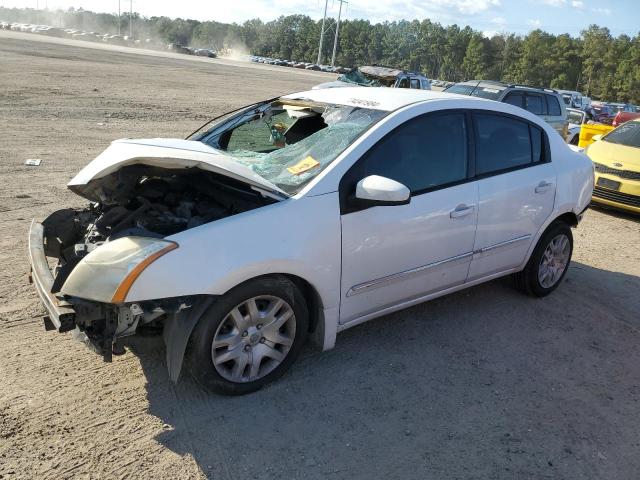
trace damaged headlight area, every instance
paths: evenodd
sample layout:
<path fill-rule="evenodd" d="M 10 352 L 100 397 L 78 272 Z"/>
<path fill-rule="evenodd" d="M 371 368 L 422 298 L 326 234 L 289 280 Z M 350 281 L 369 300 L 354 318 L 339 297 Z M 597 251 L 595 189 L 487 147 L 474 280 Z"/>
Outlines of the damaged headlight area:
<path fill-rule="evenodd" d="M 179 247 L 176 243 L 164 240 L 142 237 L 125 237 L 106 243 L 87 254 L 76 266 L 69 275 L 61 291 L 65 295 L 101 302 L 119 304 L 124 302 L 127 294 L 133 283 L 146 267 L 163 255 Z"/>

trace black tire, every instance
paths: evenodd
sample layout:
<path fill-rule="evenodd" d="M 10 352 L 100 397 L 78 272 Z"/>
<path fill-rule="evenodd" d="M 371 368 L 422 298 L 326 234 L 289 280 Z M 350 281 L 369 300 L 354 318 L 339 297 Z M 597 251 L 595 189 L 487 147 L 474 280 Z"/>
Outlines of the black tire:
<path fill-rule="evenodd" d="M 212 392 L 228 395 L 241 395 L 256 391 L 283 375 L 298 356 L 307 336 L 309 316 L 306 301 L 297 287 L 284 276 L 269 276 L 248 281 L 238 286 L 216 300 L 200 319 L 193 332 L 185 356 L 185 365 L 188 371 L 200 385 Z M 223 377 L 214 365 L 212 355 L 212 342 L 220 324 L 235 307 L 252 298 L 261 296 L 273 296 L 284 300 L 291 308 L 295 316 L 295 334 L 293 342 L 281 363 L 266 375 L 253 381 L 235 382 Z"/>
<path fill-rule="evenodd" d="M 568 270 L 572 256 L 573 246 L 573 238 L 571 228 L 565 223 L 561 221 L 556 221 L 550 225 L 541 237 L 532 254 L 524 270 L 515 274 L 513 278 L 516 288 L 524 293 L 537 297 L 544 297 L 554 291 L 562 281 Z M 560 235 L 565 235 L 569 241 L 569 257 L 563 272 L 553 285 L 545 287 L 541 283 L 539 277 L 539 271 L 544 253 L 552 240 Z"/>

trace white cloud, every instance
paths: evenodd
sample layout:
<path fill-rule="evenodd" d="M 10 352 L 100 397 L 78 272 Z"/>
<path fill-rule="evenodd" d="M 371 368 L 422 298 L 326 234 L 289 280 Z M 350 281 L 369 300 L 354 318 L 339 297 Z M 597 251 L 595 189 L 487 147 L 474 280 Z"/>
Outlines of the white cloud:
<path fill-rule="evenodd" d="M 539 28 L 541 25 L 541 21 L 538 19 L 531 19 L 526 23 L 531 26 L 535 28 Z"/>
<path fill-rule="evenodd" d="M 609 8 L 605 8 L 597 7 L 598 8 L 594 8 L 591 10 L 595 13 L 602 14 L 609 16 L 612 13 L 610 9 Z"/>
<path fill-rule="evenodd" d="M 486 38 L 491 38 L 495 36 L 499 36 L 504 34 L 505 33 L 501 31 L 491 30 L 486 30 L 482 32 L 482 35 Z"/>
<path fill-rule="evenodd" d="M 504 26 L 505 24 L 506 26 L 507 20 L 503 17 L 495 17 L 490 20 L 493 24 Z"/>
<path fill-rule="evenodd" d="M 543 4 L 555 7 L 560 7 L 566 5 L 567 0 L 542 0 L 542 2 Z"/>
<path fill-rule="evenodd" d="M 583 8 L 584 6 L 584 2 L 581 0 L 572 0 L 571 5 L 575 8 Z"/>
<path fill-rule="evenodd" d="M 437 5 L 443 7 L 456 9 L 459 13 L 468 14 L 475 14 L 489 10 L 495 7 L 499 7 L 501 4 L 500 0 L 430 0 L 429 4 Z"/>

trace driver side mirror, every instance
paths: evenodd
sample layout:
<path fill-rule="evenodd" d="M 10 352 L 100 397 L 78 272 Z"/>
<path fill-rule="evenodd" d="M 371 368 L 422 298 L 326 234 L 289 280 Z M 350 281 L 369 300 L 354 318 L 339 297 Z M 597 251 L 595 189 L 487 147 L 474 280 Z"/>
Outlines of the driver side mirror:
<path fill-rule="evenodd" d="M 407 205 L 410 201 L 410 192 L 409 188 L 397 181 L 384 177 L 376 175 L 371 175 L 361 180 L 357 183 L 355 195 L 356 202 L 363 207 L 378 206 Z"/>

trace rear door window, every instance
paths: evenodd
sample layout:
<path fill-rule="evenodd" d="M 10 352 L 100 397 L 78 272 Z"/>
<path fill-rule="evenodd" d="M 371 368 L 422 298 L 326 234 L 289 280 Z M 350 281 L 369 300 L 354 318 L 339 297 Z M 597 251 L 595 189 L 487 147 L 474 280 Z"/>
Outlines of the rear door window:
<path fill-rule="evenodd" d="M 512 92 L 514 93 L 510 93 L 504 98 L 503 102 L 506 103 L 519 107 L 523 108 L 524 102 L 524 96 L 519 92 Z"/>
<path fill-rule="evenodd" d="M 548 115 L 555 116 L 561 116 L 562 114 L 560 105 L 556 96 L 552 95 L 546 95 L 547 99 L 548 109 Z"/>
<path fill-rule="evenodd" d="M 418 79 L 413 78 L 411 79 L 410 88 L 415 89 L 420 89 L 420 80 Z"/>
<path fill-rule="evenodd" d="M 546 107 L 543 95 L 527 93 L 525 98 L 526 102 L 525 105 L 525 109 L 532 113 L 536 115 L 546 115 Z"/>
<path fill-rule="evenodd" d="M 528 123 L 513 118 L 498 114 L 482 113 L 473 113 L 476 135 L 476 175 L 485 175 L 525 166 L 532 164 L 532 158 L 535 150 L 541 153 L 542 147 L 540 142 L 534 149 L 532 145 Z"/>

